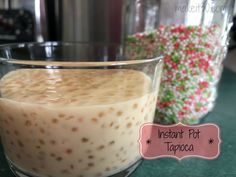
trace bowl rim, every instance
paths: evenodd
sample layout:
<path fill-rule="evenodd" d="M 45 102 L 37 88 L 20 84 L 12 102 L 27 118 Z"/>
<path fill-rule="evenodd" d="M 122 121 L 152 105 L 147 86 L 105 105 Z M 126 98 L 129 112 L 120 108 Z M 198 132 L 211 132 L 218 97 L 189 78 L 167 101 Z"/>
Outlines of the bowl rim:
<path fill-rule="evenodd" d="M 12 64 L 25 65 L 41 66 L 72 67 L 92 67 L 113 66 L 122 66 L 127 65 L 144 64 L 155 61 L 157 62 L 161 62 L 163 58 L 163 55 L 159 55 L 153 58 L 137 59 L 118 60 L 112 61 L 86 61 L 88 62 L 80 61 L 52 61 L 43 59 L 41 60 L 21 60 L 13 58 L 6 58 L 0 57 L 0 62 L 4 62 Z M 122 51 L 122 45 L 117 43 L 112 43 L 90 42 L 76 42 L 72 41 L 72 42 L 68 41 L 62 42 L 64 41 L 47 41 L 45 42 L 25 42 L 19 43 L 1 44 L 0 47 L 0 52 L 3 50 L 8 50 L 18 48 L 28 48 L 36 46 L 42 47 L 51 46 L 68 46 L 75 45 L 94 46 L 111 47 L 117 47 L 117 49 L 121 49 Z"/>

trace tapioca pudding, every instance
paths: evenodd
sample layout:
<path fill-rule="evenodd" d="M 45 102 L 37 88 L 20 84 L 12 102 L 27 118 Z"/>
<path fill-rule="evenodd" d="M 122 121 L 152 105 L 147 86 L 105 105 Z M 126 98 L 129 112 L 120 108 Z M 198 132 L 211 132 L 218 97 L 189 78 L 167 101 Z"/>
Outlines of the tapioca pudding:
<path fill-rule="evenodd" d="M 0 84 L 0 90 L 1 96 L 0 103 L 2 134 L 1 134 L 4 147 L 7 157 L 13 164 L 21 170 L 36 176 L 45 177 L 103 177 L 111 175 L 126 169 L 140 159 L 139 146 L 138 142 L 140 126 L 144 123 L 153 121 L 158 89 L 152 92 L 152 85 L 151 80 L 148 76 L 141 72 L 133 70 L 103 70 L 47 69 L 21 69 L 9 73 L 2 78 Z"/>

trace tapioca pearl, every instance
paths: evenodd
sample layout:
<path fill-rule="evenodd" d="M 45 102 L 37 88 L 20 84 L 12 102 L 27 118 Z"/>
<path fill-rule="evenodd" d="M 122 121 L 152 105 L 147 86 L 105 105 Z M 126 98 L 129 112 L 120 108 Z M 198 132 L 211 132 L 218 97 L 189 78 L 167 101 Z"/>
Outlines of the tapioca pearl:
<path fill-rule="evenodd" d="M 14 118 L 13 117 L 9 115 L 8 117 L 7 115 L 8 120 L 9 120 L 13 122 L 14 120 Z"/>
<path fill-rule="evenodd" d="M 45 129 L 43 128 L 39 128 L 40 133 L 44 134 L 45 133 Z"/>
<path fill-rule="evenodd" d="M 98 116 L 99 118 L 103 118 L 105 116 L 105 112 L 99 112 Z"/>
<path fill-rule="evenodd" d="M 65 152 L 67 155 L 71 155 L 73 152 L 73 150 L 69 148 L 65 150 Z"/>
<path fill-rule="evenodd" d="M 81 163 L 83 162 L 83 159 L 79 159 L 78 162 Z"/>
<path fill-rule="evenodd" d="M 37 149 L 41 149 L 41 146 L 38 145 L 34 147 Z"/>
<path fill-rule="evenodd" d="M 60 121 L 58 119 L 54 118 L 51 120 L 53 124 L 56 124 Z"/>
<path fill-rule="evenodd" d="M 109 126 L 112 127 L 114 124 L 114 122 L 111 122 Z"/>
<path fill-rule="evenodd" d="M 111 168 L 110 167 L 106 167 L 105 170 L 106 171 L 111 171 Z"/>
<path fill-rule="evenodd" d="M 98 123 L 98 119 L 97 118 L 93 118 L 90 120 L 94 123 Z"/>
<path fill-rule="evenodd" d="M 15 136 L 19 136 L 20 133 L 16 130 L 14 130 L 14 132 Z"/>
<path fill-rule="evenodd" d="M 72 164 L 68 167 L 72 170 L 74 169 L 74 165 Z"/>
<path fill-rule="evenodd" d="M 59 113 L 58 117 L 60 118 L 64 118 L 66 115 L 62 113 Z"/>
<path fill-rule="evenodd" d="M 74 132 L 78 132 L 79 128 L 78 130 L 78 127 L 75 127 L 71 128 L 71 131 Z"/>
<path fill-rule="evenodd" d="M 64 159 L 61 157 L 56 157 L 56 161 L 60 162 L 61 161 Z"/>
<path fill-rule="evenodd" d="M 103 145 L 101 145 L 96 148 L 98 151 L 99 151 L 104 149 L 106 147 Z"/>
<path fill-rule="evenodd" d="M 115 114 L 118 116 L 122 116 L 123 112 L 121 111 L 119 111 Z"/>
<path fill-rule="evenodd" d="M 7 126 L 9 124 L 8 120 L 4 119 L 3 121 Z"/>
<path fill-rule="evenodd" d="M 49 141 L 51 145 L 56 145 L 58 143 L 54 140 L 51 140 Z"/>
<path fill-rule="evenodd" d="M 130 98 L 134 96 L 134 94 L 132 93 L 126 92 L 125 95 L 127 98 Z"/>
<path fill-rule="evenodd" d="M 89 155 L 88 158 L 89 159 L 94 159 L 94 156 L 93 155 Z"/>
<path fill-rule="evenodd" d="M 56 155 L 54 153 L 50 153 L 50 156 L 54 158 Z"/>
<path fill-rule="evenodd" d="M 95 166 L 95 164 L 91 162 L 90 161 L 87 165 L 87 167 L 91 168 Z"/>
<path fill-rule="evenodd" d="M 26 120 L 25 122 L 25 126 L 28 127 L 32 126 L 32 122 L 30 120 Z"/>
<path fill-rule="evenodd" d="M 42 145 L 45 145 L 45 141 L 43 139 L 39 139 L 39 143 Z"/>
<path fill-rule="evenodd" d="M 22 114 L 23 117 L 28 118 L 28 115 L 25 113 Z"/>
<path fill-rule="evenodd" d="M 132 127 L 132 123 L 130 122 L 126 124 L 126 126 L 127 128 L 131 128 Z"/>
<path fill-rule="evenodd" d="M 70 99 L 70 103 L 74 103 L 78 101 L 79 100 L 75 98 L 71 98 L 73 99 Z"/>
<path fill-rule="evenodd" d="M 115 143 L 115 141 L 113 140 L 109 142 L 108 145 L 114 145 Z"/>
<path fill-rule="evenodd" d="M 81 139 L 82 143 L 86 143 L 90 140 L 88 138 L 84 137 Z"/>
<path fill-rule="evenodd" d="M 84 119 L 80 117 L 79 119 L 78 117 L 78 122 L 83 123 L 84 121 Z"/>
<path fill-rule="evenodd" d="M 115 129 L 117 130 L 121 127 L 118 125 L 114 127 L 116 128 Z"/>
<path fill-rule="evenodd" d="M 136 104 L 133 104 L 133 109 L 137 109 L 138 107 L 138 103 L 134 103 Z"/>
<path fill-rule="evenodd" d="M 118 158 L 121 156 L 119 155 L 121 154 L 117 153 L 114 155 Z"/>

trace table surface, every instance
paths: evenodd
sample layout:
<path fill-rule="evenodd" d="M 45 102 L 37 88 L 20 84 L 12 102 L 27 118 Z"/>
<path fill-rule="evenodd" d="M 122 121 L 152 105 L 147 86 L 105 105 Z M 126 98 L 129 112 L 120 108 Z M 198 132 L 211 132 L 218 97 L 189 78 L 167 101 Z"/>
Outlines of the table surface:
<path fill-rule="evenodd" d="M 204 123 L 215 123 L 220 126 L 221 132 L 221 137 L 222 141 L 221 148 L 221 154 L 217 159 L 213 160 L 205 160 L 197 158 L 188 158 L 181 161 L 180 162 L 174 159 L 168 158 L 159 159 L 155 160 L 145 160 L 142 164 L 131 176 L 132 177 L 195 177 L 236 177 L 236 111 L 236 73 L 233 72 L 225 68 L 219 87 L 219 95 L 214 110 L 204 119 Z M 0 149 L 0 177 L 13 177 L 13 175 L 10 171 L 8 167 L 1 148 Z"/>

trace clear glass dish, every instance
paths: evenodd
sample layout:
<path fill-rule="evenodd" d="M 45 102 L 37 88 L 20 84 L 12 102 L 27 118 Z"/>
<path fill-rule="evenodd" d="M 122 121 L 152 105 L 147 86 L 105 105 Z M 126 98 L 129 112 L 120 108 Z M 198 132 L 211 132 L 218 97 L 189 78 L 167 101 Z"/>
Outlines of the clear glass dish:
<path fill-rule="evenodd" d="M 49 42 L 45 43 L 29 43 L 0 46 L 0 67 L 1 75 L 0 86 L 1 136 L 5 154 L 12 170 L 16 176 L 23 177 L 105 177 L 113 175 L 119 177 L 128 176 L 137 166 L 140 162 L 141 158 L 139 151 L 139 128 L 144 123 L 153 122 L 162 68 L 162 57 L 154 55 L 152 59 L 136 60 L 128 60 L 122 54 L 122 49 L 118 45 Z"/>
<path fill-rule="evenodd" d="M 217 95 L 217 88 L 221 75 L 223 66 L 222 63 L 227 51 L 228 35 L 232 25 L 233 10 L 235 2 L 234 0 L 177 0 L 173 1 L 161 0 L 150 0 L 146 1 L 134 0 L 127 0 L 124 11 L 125 21 L 125 25 L 123 30 L 126 55 L 132 58 L 141 59 L 149 56 L 156 50 L 164 54 L 164 66 L 157 106 L 156 120 L 158 123 L 171 124 L 181 122 L 187 124 L 196 124 L 213 109 Z"/>

